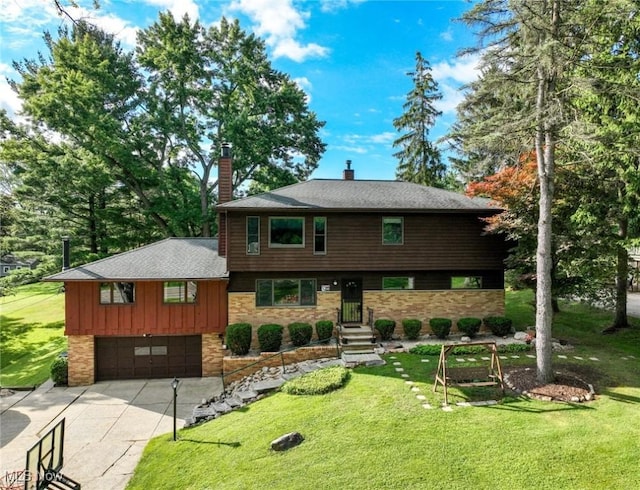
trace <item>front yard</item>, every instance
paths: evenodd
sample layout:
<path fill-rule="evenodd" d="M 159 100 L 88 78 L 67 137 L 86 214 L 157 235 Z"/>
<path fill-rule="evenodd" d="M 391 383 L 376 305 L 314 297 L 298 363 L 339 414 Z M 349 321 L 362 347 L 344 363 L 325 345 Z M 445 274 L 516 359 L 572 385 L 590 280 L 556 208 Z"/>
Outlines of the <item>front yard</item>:
<path fill-rule="evenodd" d="M 180 431 L 177 443 L 168 434 L 150 442 L 128 488 L 213 488 L 217 489 L 268 488 L 296 489 L 319 488 L 363 489 L 378 488 L 569 489 L 640 488 L 640 425 L 640 322 L 634 321 L 634 328 L 607 337 L 600 334 L 612 316 L 583 306 L 567 304 L 555 320 L 554 336 L 575 345 L 571 351 L 554 354 L 554 366 L 575 368 L 589 375 L 599 397 L 588 403 L 549 403 L 510 394 L 497 404 L 479 407 L 452 406 L 451 411 L 442 410 L 442 390 L 435 394 L 431 391 L 438 357 L 400 353 L 388 354 L 386 366 L 355 369 L 346 387 L 322 396 L 296 396 L 279 393 L 200 426 Z M 509 293 L 507 315 L 512 317 L 518 330 L 534 323 L 530 292 Z M 283 453 L 270 451 L 270 441 L 291 431 L 299 431 L 306 439 L 300 446 Z M 497 396 L 494 388 L 451 389 L 450 402 L 487 399 Z M 503 367 L 534 364 L 534 360 L 522 355 L 502 360 Z"/>

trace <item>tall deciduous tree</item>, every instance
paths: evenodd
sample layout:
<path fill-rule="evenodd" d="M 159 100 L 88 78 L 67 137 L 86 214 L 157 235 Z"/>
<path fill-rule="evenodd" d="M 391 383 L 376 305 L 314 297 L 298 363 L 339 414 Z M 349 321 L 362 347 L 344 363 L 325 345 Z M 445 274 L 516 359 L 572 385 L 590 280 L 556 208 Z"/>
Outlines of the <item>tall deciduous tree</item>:
<path fill-rule="evenodd" d="M 414 71 L 407 74 L 412 78 L 413 88 L 407 95 L 407 100 L 403 105 L 404 113 L 399 117 L 393 120 L 393 124 L 397 131 L 403 134 L 393 142 L 393 147 L 399 149 L 394 155 L 399 161 L 396 173 L 398 179 L 430 186 L 441 187 L 446 187 L 446 166 L 442 163 L 439 149 L 429 138 L 429 132 L 435 124 L 436 120 L 442 113 L 435 108 L 435 102 L 443 98 L 438 89 L 437 82 L 433 79 L 428 61 L 423 58 L 420 52 L 416 52 L 416 67 Z"/>

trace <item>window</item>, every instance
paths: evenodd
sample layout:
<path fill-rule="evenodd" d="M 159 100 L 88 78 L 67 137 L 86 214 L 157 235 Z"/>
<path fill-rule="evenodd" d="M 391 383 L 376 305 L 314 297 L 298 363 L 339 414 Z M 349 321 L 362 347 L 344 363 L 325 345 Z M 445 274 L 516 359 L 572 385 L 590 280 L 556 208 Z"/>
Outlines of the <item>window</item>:
<path fill-rule="evenodd" d="M 10 270 L 10 266 L 3 266 L 3 273 L 8 273 Z"/>
<path fill-rule="evenodd" d="M 414 277 L 383 277 L 383 289 L 414 289 Z"/>
<path fill-rule="evenodd" d="M 383 217 L 382 228 L 382 241 L 383 245 L 403 245 L 403 217 Z"/>
<path fill-rule="evenodd" d="M 326 238 L 327 240 L 326 231 L 326 217 L 314 217 L 314 254 L 322 255 L 326 253 Z"/>
<path fill-rule="evenodd" d="M 197 295 L 197 283 L 193 281 L 171 281 L 167 282 L 164 282 L 164 303 L 195 303 Z"/>
<path fill-rule="evenodd" d="M 451 289 L 482 289 L 482 276 L 455 276 L 451 278 Z"/>
<path fill-rule="evenodd" d="M 316 283 L 315 279 L 278 279 L 274 280 L 256 280 L 256 306 L 262 307 L 275 306 L 281 307 L 294 306 L 312 306 L 316 304 Z"/>
<path fill-rule="evenodd" d="M 300 217 L 269 217 L 269 247 L 291 247 L 304 248 L 304 218 Z"/>
<path fill-rule="evenodd" d="M 127 304 L 134 303 L 135 299 L 135 287 L 134 283 L 128 282 L 109 282 L 109 283 L 100 283 L 100 304 Z"/>
<path fill-rule="evenodd" d="M 260 217 L 254 216 L 248 216 L 247 219 L 246 226 L 247 254 L 250 255 L 260 255 L 260 249 L 259 245 L 260 241 Z"/>

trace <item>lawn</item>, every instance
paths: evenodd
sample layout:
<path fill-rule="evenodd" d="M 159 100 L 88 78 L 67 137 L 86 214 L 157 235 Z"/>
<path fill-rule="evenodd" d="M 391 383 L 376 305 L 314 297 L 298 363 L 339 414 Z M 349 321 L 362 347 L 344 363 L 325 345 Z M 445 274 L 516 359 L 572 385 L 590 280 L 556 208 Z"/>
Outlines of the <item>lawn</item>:
<path fill-rule="evenodd" d="M 50 365 L 60 352 L 66 350 L 66 339 L 64 335 L 64 294 L 60 293 L 60 284 L 52 283 L 37 283 L 18 288 L 15 295 L 0 298 L 0 387 L 19 387 L 36 386 L 47 380 L 50 374 Z"/>
<path fill-rule="evenodd" d="M 451 411 L 441 410 L 442 394 L 431 391 L 437 358 L 400 353 L 388 355 L 386 366 L 355 369 L 345 388 L 320 396 L 298 396 L 278 393 L 198 427 L 180 430 L 177 443 L 167 434 L 151 440 L 127 488 L 236 489 L 270 488 L 277 489 L 339 488 L 344 489 L 526 489 L 617 489 L 640 488 L 640 343 L 640 324 L 636 321 L 633 328 L 607 337 L 600 334 L 612 316 L 580 305 L 565 304 L 555 323 L 554 336 L 576 345 L 565 361 L 553 356 L 556 366 L 578 365 L 591 371 L 599 396 L 590 403 L 548 403 L 510 395 L 496 405 L 481 407 L 453 407 Z M 518 329 L 533 324 L 532 295 L 526 291 L 508 294 L 508 314 L 513 316 Z M 306 439 L 300 446 L 280 454 L 270 450 L 270 441 L 288 432 L 299 431 Z M 450 402 L 496 396 L 495 389 L 451 390 Z M 412 391 L 393 363 L 398 361 L 420 392 Z M 525 356 L 503 360 L 503 365 L 535 363 Z M 422 408 L 426 401 L 433 409 Z M 416 393 L 427 397 L 418 401 Z"/>

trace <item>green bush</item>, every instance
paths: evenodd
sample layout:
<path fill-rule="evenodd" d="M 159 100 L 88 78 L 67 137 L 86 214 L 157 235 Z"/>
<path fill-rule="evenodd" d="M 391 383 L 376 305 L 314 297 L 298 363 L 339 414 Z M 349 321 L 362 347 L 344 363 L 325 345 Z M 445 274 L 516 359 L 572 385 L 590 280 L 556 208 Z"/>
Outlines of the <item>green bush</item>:
<path fill-rule="evenodd" d="M 226 339 L 225 341 L 228 348 L 236 355 L 244 355 L 249 352 L 252 338 L 252 326 L 248 323 L 235 323 L 227 326 L 226 331 Z"/>
<path fill-rule="evenodd" d="M 328 340 L 332 338 L 333 334 L 334 326 L 333 322 L 329 320 L 321 320 L 316 322 L 315 326 L 317 335 L 319 341 L 323 341 L 327 342 Z"/>
<path fill-rule="evenodd" d="M 402 323 L 405 336 L 410 340 L 414 340 L 418 338 L 420 334 L 422 328 L 422 324 L 421 320 L 417 319 L 403 319 Z"/>
<path fill-rule="evenodd" d="M 386 319 L 377 319 L 374 323 L 374 328 L 379 332 L 381 340 L 385 341 L 391 339 L 396 325 L 394 320 Z"/>
<path fill-rule="evenodd" d="M 330 392 L 342 387 L 349 378 L 349 370 L 341 366 L 332 366 L 332 367 L 321 369 L 288 381 L 280 388 L 284 392 L 293 395 L 318 395 Z"/>
<path fill-rule="evenodd" d="M 481 318 L 469 317 L 460 318 L 457 322 L 457 327 L 459 331 L 465 334 L 470 337 L 473 337 L 479 332 L 482 322 Z"/>
<path fill-rule="evenodd" d="M 311 340 L 313 333 L 313 329 L 311 324 L 302 322 L 295 322 L 288 325 L 288 329 L 290 338 L 293 345 L 297 347 L 309 344 Z"/>
<path fill-rule="evenodd" d="M 409 350 L 409 353 L 424 356 L 436 356 L 440 354 L 442 345 L 440 344 L 421 344 L 415 346 Z M 489 353 L 487 349 L 481 346 L 469 346 L 461 345 L 455 347 L 452 352 L 452 355 L 485 355 Z M 516 343 L 511 344 L 497 345 L 498 353 L 511 354 L 526 352 L 532 349 L 530 345 Z"/>
<path fill-rule="evenodd" d="M 429 324 L 433 332 L 438 338 L 442 339 L 446 338 L 449 334 L 451 329 L 452 321 L 446 318 L 436 318 L 438 317 L 429 319 Z"/>
<path fill-rule="evenodd" d="M 504 336 L 508 335 L 511 331 L 512 327 L 512 320 L 506 317 L 500 316 L 490 316 L 483 319 L 486 327 L 496 336 Z"/>
<path fill-rule="evenodd" d="M 50 370 L 51 378 L 56 385 L 68 385 L 68 361 L 67 357 L 57 357 L 53 362 Z"/>
<path fill-rule="evenodd" d="M 282 343 L 283 331 L 283 326 L 278 324 L 263 324 L 258 329 L 257 333 L 259 345 L 262 352 L 275 352 L 279 351 Z"/>

